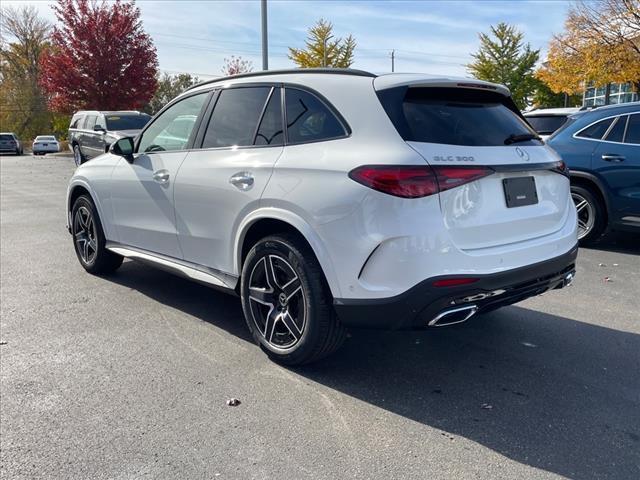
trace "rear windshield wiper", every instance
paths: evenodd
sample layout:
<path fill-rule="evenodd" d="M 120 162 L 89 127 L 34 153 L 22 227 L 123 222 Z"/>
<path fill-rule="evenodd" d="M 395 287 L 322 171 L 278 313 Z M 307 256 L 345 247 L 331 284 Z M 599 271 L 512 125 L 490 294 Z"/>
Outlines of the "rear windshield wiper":
<path fill-rule="evenodd" d="M 534 139 L 541 140 L 541 139 L 537 134 L 531 133 L 526 133 L 522 134 L 512 134 L 504 140 L 504 145 L 509 145 L 515 143 L 517 143 Z"/>

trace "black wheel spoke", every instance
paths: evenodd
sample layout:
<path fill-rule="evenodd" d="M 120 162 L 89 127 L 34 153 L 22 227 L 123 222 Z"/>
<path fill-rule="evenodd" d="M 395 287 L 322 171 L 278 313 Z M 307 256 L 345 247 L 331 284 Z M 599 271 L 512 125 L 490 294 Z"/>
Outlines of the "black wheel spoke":
<path fill-rule="evenodd" d="M 290 314 L 288 310 L 282 313 L 280 318 L 284 325 L 292 336 L 294 337 L 296 341 L 299 340 L 302 330 L 298 326 Z"/>
<path fill-rule="evenodd" d="M 273 291 L 268 290 L 256 287 L 249 287 L 249 293 L 250 299 L 262 304 L 267 305 L 275 306 L 277 299 Z"/>
<path fill-rule="evenodd" d="M 275 257 L 272 255 L 268 255 L 270 256 L 264 258 L 265 268 L 265 273 L 267 281 L 269 285 L 272 289 L 278 287 L 279 287 L 277 280 L 275 276 L 274 263 L 273 261 Z"/>
<path fill-rule="evenodd" d="M 286 284 L 282 288 L 283 293 L 285 294 L 288 301 L 297 294 L 302 292 L 302 286 L 299 278 L 297 276 L 291 280 Z"/>

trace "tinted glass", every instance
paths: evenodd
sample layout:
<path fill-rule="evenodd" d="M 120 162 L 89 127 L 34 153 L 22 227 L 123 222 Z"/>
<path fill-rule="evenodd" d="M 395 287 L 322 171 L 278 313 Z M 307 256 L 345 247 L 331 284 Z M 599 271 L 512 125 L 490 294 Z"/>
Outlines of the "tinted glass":
<path fill-rule="evenodd" d="M 605 140 L 615 142 L 622 142 L 627 120 L 627 115 L 619 117 L 614 125 L 607 135 Z"/>
<path fill-rule="evenodd" d="M 83 116 L 79 115 L 80 116 L 74 116 L 72 119 L 72 121 L 69 128 L 80 128 L 80 127 L 82 124 Z"/>
<path fill-rule="evenodd" d="M 286 101 L 287 134 L 289 143 L 302 143 L 312 141 L 324 140 L 344 136 L 346 133 L 341 123 L 329 109 L 320 100 L 310 93 L 297 89 L 287 88 L 285 97 Z"/>
<path fill-rule="evenodd" d="M 96 122 L 97 116 L 95 115 L 91 115 L 87 116 L 83 126 L 82 127 L 82 128 L 90 130 L 94 128 Z"/>
<path fill-rule="evenodd" d="M 266 145 L 277 146 L 283 144 L 283 130 L 281 104 L 281 88 L 275 88 L 272 94 L 259 127 L 254 143 L 256 145 Z"/>
<path fill-rule="evenodd" d="M 0 141 L 13 141 L 14 139 L 12 135 L 8 135 L 4 134 L 6 135 L 0 135 Z"/>
<path fill-rule="evenodd" d="M 512 110 L 501 101 L 507 101 L 505 96 L 480 92 L 457 92 L 453 89 L 423 88 L 409 88 L 403 102 L 403 112 L 409 131 L 409 140 L 432 143 L 469 146 L 503 146 L 507 138 L 512 135 L 533 134 L 531 128 Z"/>
<path fill-rule="evenodd" d="M 54 136 L 37 136 L 35 139 L 35 141 L 54 141 L 56 140 Z"/>
<path fill-rule="evenodd" d="M 182 150 L 186 147 L 196 121 L 208 96 L 208 92 L 199 94 L 188 97 L 174 104 L 162 113 L 149 127 L 142 135 L 138 148 L 138 152 L 173 151 L 178 150 Z"/>
<path fill-rule="evenodd" d="M 629 118 L 627 126 L 627 130 L 625 138 L 625 143 L 640 144 L 640 114 L 629 115 Z"/>
<path fill-rule="evenodd" d="M 530 116 L 526 117 L 527 121 L 531 124 L 535 131 L 542 135 L 549 135 L 554 132 L 564 124 L 567 118 L 566 116 L 560 116 L 556 115 L 552 116 Z"/>
<path fill-rule="evenodd" d="M 613 121 L 613 118 L 609 118 L 596 123 L 593 125 L 583 130 L 576 135 L 579 137 L 595 139 L 601 139 Z"/>
<path fill-rule="evenodd" d="M 148 122 L 151 118 L 150 116 L 145 114 L 135 115 L 128 115 L 107 115 L 106 117 L 107 130 L 111 131 L 126 130 L 135 130 L 142 129 Z"/>
<path fill-rule="evenodd" d="M 270 91 L 272 87 L 251 87 L 249 88 L 236 88 L 221 91 L 205 134 L 202 148 L 209 148 L 235 146 L 248 146 L 253 144 L 253 139 L 259 119 Z"/>

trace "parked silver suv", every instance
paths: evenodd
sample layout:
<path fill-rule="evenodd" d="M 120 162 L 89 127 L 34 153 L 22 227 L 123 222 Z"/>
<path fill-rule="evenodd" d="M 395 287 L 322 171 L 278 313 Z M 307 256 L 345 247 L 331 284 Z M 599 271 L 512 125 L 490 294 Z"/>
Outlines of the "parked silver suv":
<path fill-rule="evenodd" d="M 151 118 L 149 115 L 136 111 L 79 111 L 73 115 L 69 128 L 69 148 L 73 151 L 75 163 L 79 165 L 90 159 L 108 151 L 111 144 L 120 138 L 127 137 L 135 137 Z"/>

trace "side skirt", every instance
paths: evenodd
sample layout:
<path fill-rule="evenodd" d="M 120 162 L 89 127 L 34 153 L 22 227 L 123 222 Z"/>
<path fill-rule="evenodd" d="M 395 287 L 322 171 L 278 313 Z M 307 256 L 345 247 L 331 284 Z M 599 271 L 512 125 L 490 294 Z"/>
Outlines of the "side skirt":
<path fill-rule="evenodd" d="M 161 269 L 212 287 L 223 290 L 229 293 L 235 293 L 235 289 L 238 282 L 238 277 L 212 269 L 197 265 L 184 261 L 149 252 L 133 247 L 110 242 L 107 242 L 106 248 L 111 251 L 126 258 L 142 262 Z"/>

